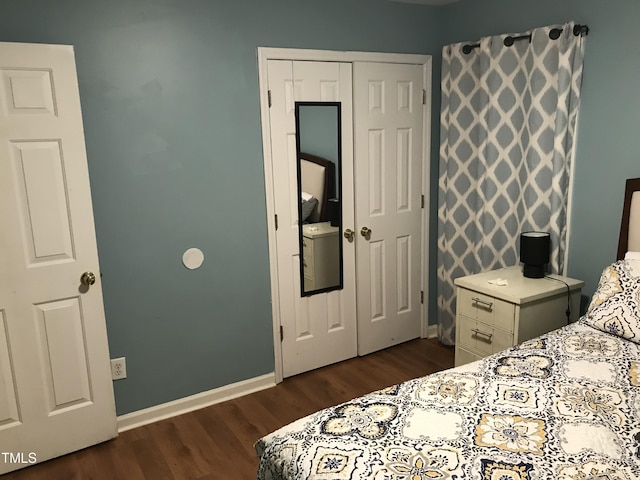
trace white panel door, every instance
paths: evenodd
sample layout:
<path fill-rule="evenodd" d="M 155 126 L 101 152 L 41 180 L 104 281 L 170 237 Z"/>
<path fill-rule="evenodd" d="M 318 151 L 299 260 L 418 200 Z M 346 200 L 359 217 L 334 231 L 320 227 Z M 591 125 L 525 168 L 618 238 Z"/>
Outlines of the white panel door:
<path fill-rule="evenodd" d="M 69 46 L 0 43 L 0 450 L 7 453 L 0 462 L 0 474 L 89 446 L 116 436 L 116 419 L 86 157 L 73 49 Z M 88 286 L 81 284 L 81 276 L 86 270 L 95 273 L 95 285 Z"/>
<path fill-rule="evenodd" d="M 419 65 L 355 62 L 353 66 L 354 88 L 354 112 L 357 248 L 357 266 L 358 354 L 362 355 L 419 337 L 421 333 L 421 238 L 423 216 L 422 212 L 423 116 L 423 67 Z M 371 231 L 363 236 L 365 228 Z"/>
<path fill-rule="evenodd" d="M 268 87 L 271 95 L 270 120 L 275 212 L 279 223 L 276 232 L 280 318 L 283 336 L 282 343 L 283 378 L 356 356 L 355 257 L 353 245 L 344 240 L 343 257 L 344 289 L 302 297 L 300 282 L 300 256 L 298 238 L 298 214 L 295 125 L 295 101 L 320 101 L 341 102 L 342 122 L 342 211 L 344 228 L 353 228 L 353 172 L 351 63 L 268 60 Z"/>

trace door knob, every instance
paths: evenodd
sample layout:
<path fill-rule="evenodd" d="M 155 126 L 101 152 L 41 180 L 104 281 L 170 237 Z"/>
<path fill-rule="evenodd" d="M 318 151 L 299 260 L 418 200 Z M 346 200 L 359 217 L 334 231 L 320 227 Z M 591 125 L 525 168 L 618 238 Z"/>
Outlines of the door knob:
<path fill-rule="evenodd" d="M 355 236 L 355 232 L 350 229 L 346 229 L 343 234 L 344 236 L 350 243 L 353 242 Z"/>
<path fill-rule="evenodd" d="M 95 274 L 92 272 L 86 272 L 82 274 L 81 279 L 81 283 L 87 286 L 90 286 L 94 284 L 96 279 Z"/>
<path fill-rule="evenodd" d="M 372 230 L 366 227 L 362 227 L 361 231 L 360 232 L 362 236 L 368 240 L 369 240 L 370 237 L 372 233 Z"/>

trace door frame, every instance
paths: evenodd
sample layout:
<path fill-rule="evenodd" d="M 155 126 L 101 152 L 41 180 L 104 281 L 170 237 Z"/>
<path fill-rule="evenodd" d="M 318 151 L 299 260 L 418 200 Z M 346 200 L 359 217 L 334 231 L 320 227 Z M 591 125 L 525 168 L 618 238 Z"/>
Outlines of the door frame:
<path fill-rule="evenodd" d="M 279 60 L 331 62 L 342 62 L 346 63 L 365 62 L 413 64 L 422 65 L 423 73 L 423 87 L 426 98 L 426 106 L 423 111 L 423 116 L 422 189 L 425 199 L 425 207 L 422 211 L 421 276 L 421 290 L 425 292 L 421 310 L 421 338 L 428 337 L 428 303 L 429 243 L 429 209 L 430 187 L 429 183 L 431 132 L 432 68 L 432 59 L 431 55 L 371 52 L 322 50 L 286 48 L 257 47 L 259 96 L 265 182 L 266 210 L 270 275 L 275 375 L 275 382 L 280 383 L 283 379 L 282 356 L 280 329 L 280 312 L 276 239 L 274 186 L 269 114 L 268 75 L 268 60 Z"/>

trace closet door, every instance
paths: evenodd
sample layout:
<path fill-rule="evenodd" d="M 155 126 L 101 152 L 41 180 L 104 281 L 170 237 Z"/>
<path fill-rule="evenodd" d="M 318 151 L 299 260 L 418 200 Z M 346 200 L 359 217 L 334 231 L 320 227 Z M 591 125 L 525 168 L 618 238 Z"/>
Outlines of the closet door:
<path fill-rule="evenodd" d="M 296 152 L 295 101 L 314 101 L 341 102 L 342 122 L 342 211 L 344 228 L 353 228 L 354 222 L 352 119 L 352 90 L 351 63 L 315 62 L 280 60 L 268 60 L 268 85 L 271 101 L 269 114 L 274 186 L 274 200 L 278 226 L 276 232 L 279 303 L 282 338 L 282 354 L 283 376 L 287 377 L 356 356 L 355 259 L 354 245 L 348 242 L 338 233 L 343 240 L 343 289 L 303 297 L 301 293 Z"/>
<path fill-rule="evenodd" d="M 423 67 L 418 65 L 358 62 L 353 65 L 354 87 L 356 211 L 357 239 L 357 272 L 358 354 L 362 355 L 419 337 L 421 333 L 421 286 L 422 258 L 421 254 L 423 225 L 422 200 L 423 128 L 425 107 L 423 103 Z"/>

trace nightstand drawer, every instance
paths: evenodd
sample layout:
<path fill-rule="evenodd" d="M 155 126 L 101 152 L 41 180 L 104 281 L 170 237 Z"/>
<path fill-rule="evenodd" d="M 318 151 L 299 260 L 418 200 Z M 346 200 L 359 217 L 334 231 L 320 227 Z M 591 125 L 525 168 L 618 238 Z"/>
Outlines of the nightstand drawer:
<path fill-rule="evenodd" d="M 511 303 L 486 295 L 470 290 L 462 288 L 458 288 L 457 308 L 459 314 L 463 315 L 472 319 L 477 320 L 488 325 L 497 327 L 513 333 L 514 327 L 515 305 Z"/>
<path fill-rule="evenodd" d="M 314 257 L 313 256 L 313 240 L 306 237 L 303 237 L 303 256 L 310 258 Z"/>
<path fill-rule="evenodd" d="M 313 244 L 313 240 L 303 236 L 303 253 L 302 257 L 303 265 L 304 276 L 310 279 L 313 278 L 314 272 Z"/>
<path fill-rule="evenodd" d="M 504 331 L 486 324 L 468 318 L 460 317 L 460 321 L 457 327 L 459 330 L 458 342 L 461 347 L 466 347 L 474 351 L 484 355 L 489 355 L 507 349 L 513 345 L 513 337 L 512 333 Z"/>
<path fill-rule="evenodd" d="M 303 269 L 304 277 L 312 280 L 314 272 L 312 260 L 308 259 L 305 256 L 303 259 Z"/>
<path fill-rule="evenodd" d="M 458 346 L 456 349 L 454 366 L 457 367 L 461 365 L 467 364 L 482 359 L 483 357 L 475 354 L 465 349 Z"/>

